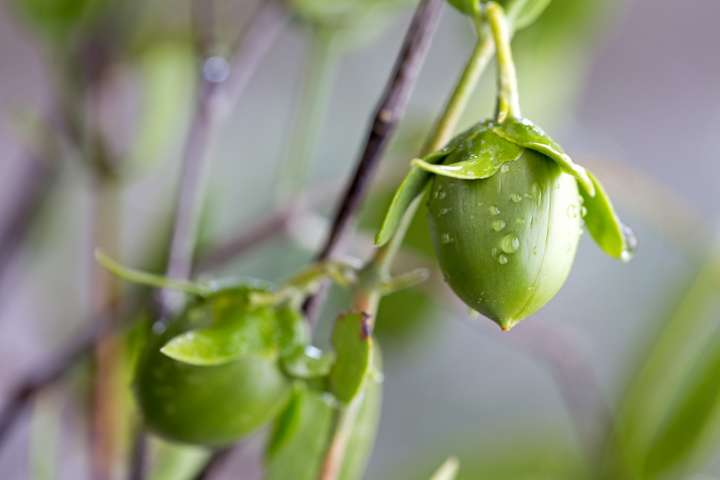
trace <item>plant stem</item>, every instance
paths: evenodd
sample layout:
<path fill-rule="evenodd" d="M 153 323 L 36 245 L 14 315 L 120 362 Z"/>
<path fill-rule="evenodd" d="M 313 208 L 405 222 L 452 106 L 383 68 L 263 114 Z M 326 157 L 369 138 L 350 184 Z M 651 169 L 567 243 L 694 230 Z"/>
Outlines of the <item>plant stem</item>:
<path fill-rule="evenodd" d="M 516 71 L 510 46 L 510 30 L 507 19 L 502 8 L 494 2 L 490 2 L 486 7 L 486 13 L 497 53 L 498 75 L 498 98 L 497 121 L 502 122 L 509 116 L 517 118 L 521 116 Z"/>
<path fill-rule="evenodd" d="M 409 27 L 389 80 L 374 112 L 363 149 L 352 177 L 345 189 L 340 203 L 335 211 L 330 231 L 323 245 L 315 258 L 316 261 L 323 261 L 333 257 L 350 230 L 352 218 L 364 199 L 375 175 L 380 161 L 389 141 L 406 109 L 410 96 L 421 66 L 429 48 L 431 38 L 437 26 L 440 16 L 441 2 L 437 0 L 424 0 L 419 4 Z M 304 309 L 309 322 L 313 324 L 325 289 L 321 290 L 307 299 Z"/>
<path fill-rule="evenodd" d="M 436 121 L 433 129 L 421 152 L 420 157 L 440 148 L 450 140 L 477 84 L 481 75 L 487 66 L 494 52 L 494 46 L 491 38 L 483 35 L 477 41 L 468 61 L 457 82 L 443 111 Z M 373 327 L 381 295 L 380 288 L 389 275 L 390 266 L 402 242 L 422 199 L 422 195 L 416 198 L 406 212 L 394 236 L 387 244 L 377 249 L 363 269 L 370 278 L 369 285 L 357 290 L 353 300 L 353 309 L 366 313 L 369 317 L 370 325 Z M 356 399 L 340 416 L 326 454 L 321 480 L 336 480 L 343 461 L 349 430 L 353 424 Z"/>
<path fill-rule="evenodd" d="M 334 81 L 338 57 L 337 40 L 333 30 L 320 27 L 314 27 L 309 48 L 309 58 L 306 63 L 298 107 L 295 112 L 292 129 L 286 155 L 279 168 L 276 195 L 277 203 L 283 204 L 287 199 L 297 195 L 305 184 L 314 162 L 326 115 Z"/>

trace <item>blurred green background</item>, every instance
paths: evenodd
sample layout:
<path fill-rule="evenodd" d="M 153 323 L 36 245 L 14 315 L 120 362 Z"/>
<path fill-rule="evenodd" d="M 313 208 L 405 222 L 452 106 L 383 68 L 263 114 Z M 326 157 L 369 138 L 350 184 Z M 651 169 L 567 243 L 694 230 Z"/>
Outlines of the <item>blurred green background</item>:
<path fill-rule="evenodd" d="M 609 260 L 590 242 L 583 240 L 569 282 L 547 307 L 509 333 L 502 333 L 489 321 L 471 316 L 443 284 L 437 271 L 426 285 L 384 299 L 377 328 L 385 364 L 384 403 L 380 430 L 367 479 L 423 479 L 450 454 L 461 458 L 461 479 L 720 478 L 720 415 L 719 261 L 717 252 L 720 104 L 719 3 L 713 0 L 554 0 L 537 24 L 519 33 L 514 43 L 524 112 L 558 139 L 569 153 L 598 173 L 641 242 L 637 257 L 626 266 Z M 29 187 L 24 180 L 48 174 L 46 198 L 23 216 L 31 226 L 16 252 L 0 264 L 0 394 L 76 336 L 90 316 L 94 240 L 90 230 L 98 168 L 58 140 L 46 113 L 64 104 L 101 133 L 122 180 L 118 253 L 126 264 L 160 271 L 163 239 L 170 221 L 182 144 L 195 97 L 196 68 L 189 2 L 133 2 L 14 0 L 0 7 L 0 229 L 10 228 L 14 201 Z M 284 279 L 310 260 L 323 238 L 336 197 L 351 172 L 371 116 L 401 42 L 415 2 L 402 0 L 367 17 L 338 17 L 321 26 L 313 15 L 295 15 L 263 59 L 228 119 L 217 129 L 210 151 L 209 193 L 202 212 L 201 253 L 246 231 L 287 203 L 288 191 L 308 191 L 308 204 L 282 234 L 212 271 L 212 275 Z M 344 251 L 363 258 L 390 195 L 431 125 L 473 44 L 473 31 L 465 19 L 447 6 L 405 115 L 360 218 L 360 230 Z M 0 456 L 2 478 L 84 478 L 86 458 L 83 409 L 87 398 L 86 373 L 81 367 L 58 387 L 40 396 Z M 258 2 L 247 0 L 217 0 L 215 20 L 218 55 L 233 46 Z M 398 264 L 435 268 L 421 211 Z M 493 108 L 493 75 L 488 71 L 464 118 L 463 127 L 489 115 Z M 242 478 L 256 478 L 258 445 L 253 444 L 232 460 Z M 334 292 L 324 313 L 324 327 L 344 301 Z M 92 103 L 81 99 L 83 82 L 91 83 Z M 129 378 L 122 377 L 117 396 L 127 397 Z M 32 170 L 35 154 L 46 159 L 39 171 Z"/>

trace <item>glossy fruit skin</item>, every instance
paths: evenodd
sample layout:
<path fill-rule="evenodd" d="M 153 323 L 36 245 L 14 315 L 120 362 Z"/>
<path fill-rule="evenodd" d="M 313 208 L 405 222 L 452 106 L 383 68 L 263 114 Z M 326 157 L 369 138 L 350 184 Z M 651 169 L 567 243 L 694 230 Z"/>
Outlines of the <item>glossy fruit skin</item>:
<path fill-rule="evenodd" d="M 174 322 L 163 334 L 154 336 L 139 359 L 135 381 L 135 392 L 137 401 L 147 426 L 158 435 L 172 441 L 196 445 L 221 446 L 234 442 L 272 420 L 286 403 L 290 392 L 290 383 L 278 368 L 276 359 L 270 357 L 246 356 L 226 364 L 215 366 L 194 366 L 174 360 L 160 352 L 160 348 L 173 337 L 197 326 L 185 315 Z"/>
<path fill-rule="evenodd" d="M 467 305 L 496 322 L 504 331 L 544 306 L 562 287 L 571 269 L 582 229 L 582 206 L 575 179 L 562 171 L 555 162 L 541 154 L 525 149 L 519 158 L 504 165 L 494 176 L 479 180 L 463 180 L 434 175 L 428 202 L 431 233 L 440 266 L 449 285 Z"/>

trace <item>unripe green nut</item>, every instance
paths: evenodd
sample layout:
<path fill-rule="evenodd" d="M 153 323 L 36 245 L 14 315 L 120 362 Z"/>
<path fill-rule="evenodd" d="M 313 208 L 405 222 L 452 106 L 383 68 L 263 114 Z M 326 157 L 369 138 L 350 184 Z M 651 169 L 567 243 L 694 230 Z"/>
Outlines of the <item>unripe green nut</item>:
<path fill-rule="evenodd" d="M 200 366 L 181 362 L 165 355 L 160 350 L 169 340 L 197 326 L 187 313 L 178 319 L 163 333 L 152 339 L 141 356 L 136 370 L 135 389 L 136 398 L 146 424 L 152 431 L 169 440 L 197 445 L 220 446 L 234 442 L 272 420 L 285 404 L 290 392 L 290 384 L 277 365 L 277 360 L 271 356 L 247 355 L 222 365 Z"/>
<path fill-rule="evenodd" d="M 626 261 L 632 257 L 636 244 L 632 231 L 621 222 L 604 188 L 593 174 L 574 162 L 544 131 L 527 119 L 511 116 L 501 122 L 487 121 L 479 123 L 454 138 L 442 149 L 412 161 L 412 168 L 397 190 L 376 238 L 376 244 L 384 245 L 396 234 L 401 218 L 430 183 L 428 200 L 429 222 L 436 253 L 448 284 L 467 305 L 490 318 L 506 330 L 544 306 L 562 287 L 572 266 L 583 224 L 600 248 L 612 257 Z"/>
<path fill-rule="evenodd" d="M 431 231 L 440 266 L 449 285 L 467 305 L 490 318 L 506 330 L 544 306 L 560 289 L 568 276 L 575 256 L 582 225 L 582 205 L 575 179 L 562 171 L 554 161 L 532 150 L 524 149 L 519 159 L 504 164 L 496 174 L 486 179 L 466 180 L 434 175 L 428 202 Z"/>

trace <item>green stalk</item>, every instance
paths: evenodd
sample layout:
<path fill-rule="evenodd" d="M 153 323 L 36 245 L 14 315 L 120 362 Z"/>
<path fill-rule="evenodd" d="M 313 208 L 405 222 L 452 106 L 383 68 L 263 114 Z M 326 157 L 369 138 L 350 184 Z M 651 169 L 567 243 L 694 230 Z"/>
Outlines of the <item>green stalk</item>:
<path fill-rule="evenodd" d="M 501 6 L 491 1 L 486 7 L 486 13 L 497 53 L 498 75 L 497 79 L 498 85 L 498 96 L 497 121 L 502 122 L 509 116 L 517 118 L 521 117 L 516 70 L 512 57 L 510 45 L 510 31 L 507 20 Z"/>
<path fill-rule="evenodd" d="M 336 69 L 338 54 L 333 30 L 316 26 L 312 36 L 309 57 L 305 67 L 305 71 L 299 103 L 295 114 L 287 153 L 279 168 L 276 197 L 279 204 L 298 194 L 305 185 L 308 174 L 312 167 L 312 161 L 315 156 L 328 106 Z"/>
<path fill-rule="evenodd" d="M 481 35 L 478 40 L 449 98 L 443 111 L 435 123 L 430 136 L 422 149 L 420 156 L 439 149 L 447 143 L 454 133 L 481 75 L 487 66 L 494 53 L 494 44 L 491 36 Z M 372 323 L 376 316 L 381 296 L 381 286 L 389 278 L 389 269 L 409 227 L 422 199 L 422 195 L 415 199 L 406 212 L 393 238 L 385 245 L 377 249 L 364 268 L 353 301 L 353 309 L 367 313 Z M 334 432 L 327 451 L 320 480 L 336 480 L 342 464 L 350 428 L 353 424 L 358 411 L 358 403 L 361 399 L 357 398 L 339 412 L 335 421 Z"/>

